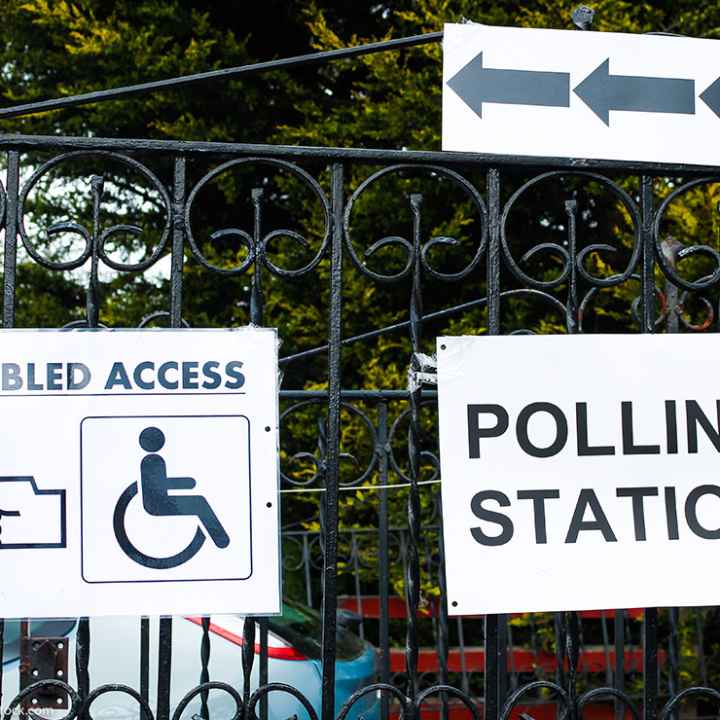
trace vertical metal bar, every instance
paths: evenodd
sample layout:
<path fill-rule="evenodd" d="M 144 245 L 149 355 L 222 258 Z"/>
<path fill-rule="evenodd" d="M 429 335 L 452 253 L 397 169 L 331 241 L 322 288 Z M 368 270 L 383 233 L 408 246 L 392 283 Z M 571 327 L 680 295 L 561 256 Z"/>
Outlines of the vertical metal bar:
<path fill-rule="evenodd" d="M 86 616 L 79 619 L 76 635 L 76 651 L 75 658 L 78 694 L 82 700 L 86 699 L 89 693 L 90 688 L 89 669 L 90 645 L 90 635 L 89 620 Z M 83 713 L 80 718 L 88 718 L 88 713 Z"/>
<path fill-rule="evenodd" d="M 641 291 L 642 295 L 642 324 L 641 333 L 655 333 L 655 291 L 654 270 L 655 264 L 653 230 L 653 192 L 652 177 L 642 176 L 640 197 L 641 203 L 641 223 L 640 236 L 642 247 Z"/>
<path fill-rule="evenodd" d="M 643 638 L 644 642 L 644 720 L 656 720 L 657 716 L 658 688 L 658 640 L 657 636 L 658 622 L 658 608 L 646 608 L 644 614 Z"/>
<path fill-rule="evenodd" d="M 508 691 L 508 673 L 507 650 L 508 639 L 507 628 L 508 619 L 506 614 L 500 614 L 498 617 L 498 627 L 496 655 L 498 668 L 498 696 L 500 707 L 504 704 Z"/>
<path fill-rule="evenodd" d="M 184 213 L 186 174 L 186 159 L 182 156 L 176 156 L 174 166 L 173 213 L 173 240 L 171 264 L 171 273 L 170 324 L 172 328 L 179 328 L 182 324 L 182 286 L 184 231 Z M 170 707 L 171 674 L 172 660 L 172 617 L 161 617 L 159 625 L 158 663 L 157 705 L 156 720 L 168 720 Z"/>
<path fill-rule="evenodd" d="M 254 211 L 253 256 L 254 254 L 253 273 L 251 284 L 250 309 L 250 322 L 254 325 L 261 325 L 263 321 L 264 299 L 262 287 L 262 268 L 265 250 L 262 240 L 262 203 L 264 192 L 262 188 L 255 188 L 251 191 L 251 195 Z"/>
<path fill-rule="evenodd" d="M 577 233 L 576 223 L 577 207 L 577 202 L 573 199 L 565 202 L 565 208 L 568 218 L 568 245 L 569 265 L 568 288 L 568 295 L 566 307 L 566 329 L 569 334 L 577 333 L 578 325 L 577 271 L 576 263 Z"/>
<path fill-rule="evenodd" d="M 263 324 L 264 302 L 262 287 L 262 267 L 264 263 L 265 249 L 262 237 L 262 218 L 264 191 L 262 188 L 254 188 L 251 192 L 254 213 L 253 244 L 252 250 L 254 255 L 253 274 L 251 285 L 250 310 L 250 323 L 259 327 Z M 268 683 L 268 622 L 266 618 L 257 618 L 260 631 L 259 676 L 259 687 Z M 256 627 L 255 621 L 252 622 L 252 641 L 245 634 L 245 628 L 249 629 L 248 619 L 244 626 L 244 651 L 247 649 L 249 662 L 245 684 L 249 691 L 250 672 L 253 663 L 255 648 L 254 640 Z M 267 702 L 267 695 L 263 695 L 260 701 L 260 712 L 261 720 L 266 720 L 268 711 Z M 245 700 L 245 707 L 247 708 L 249 693 Z"/>
<path fill-rule="evenodd" d="M 389 543 L 388 500 L 387 491 L 385 487 L 388 483 L 388 433 L 387 404 L 383 402 L 378 405 L 378 432 L 377 441 L 378 445 L 379 477 L 380 483 L 383 488 L 379 492 L 379 599 L 380 603 L 379 614 L 380 674 L 381 682 L 390 683 L 389 613 L 389 586 L 390 582 L 389 563 Z M 381 698 L 381 720 L 388 720 L 389 714 L 389 699 L 384 692 Z"/>
<path fill-rule="evenodd" d="M 500 249 L 501 219 L 500 176 L 498 168 L 493 167 L 488 170 L 487 177 L 488 227 L 488 243 L 486 267 L 486 283 L 488 302 L 487 334 L 492 335 L 500 335 Z M 500 667 L 497 656 L 498 648 L 498 616 L 488 615 L 485 619 L 485 658 L 486 662 L 484 682 L 485 712 L 485 720 L 497 720 L 499 712 L 499 673 L 505 673 L 506 669 Z"/>
<path fill-rule="evenodd" d="M 200 654 L 201 658 L 201 668 L 200 683 L 203 684 L 209 682 L 209 664 L 211 648 L 209 632 L 210 624 L 210 618 L 206 616 L 201 619 L 202 627 L 202 634 Z M 200 715 L 203 720 L 208 720 L 209 716 L 208 701 L 209 691 L 205 690 L 201 692 L 201 702 Z"/>
<path fill-rule="evenodd" d="M 462 691 L 467 694 L 470 694 L 469 676 L 468 676 L 464 633 L 463 618 L 458 616 L 456 622 L 458 637 L 460 663 L 461 675 Z"/>
<path fill-rule="evenodd" d="M 99 266 L 100 220 L 100 212 L 105 179 L 101 176 L 95 175 L 90 178 L 93 200 L 93 229 L 91 241 L 90 273 L 86 295 L 86 316 L 88 328 L 97 328 L 99 320 L 99 307 L 100 303 L 98 270 Z"/>
<path fill-rule="evenodd" d="M 260 634 L 259 678 L 259 686 L 262 687 L 268 684 L 268 618 L 259 618 L 258 623 Z M 268 712 L 267 695 L 262 695 L 260 702 L 260 720 L 267 720 L 268 716 Z"/>
<path fill-rule="evenodd" d="M 698 658 L 699 664 L 700 680 L 703 687 L 707 687 L 708 683 L 708 678 L 704 650 L 704 629 L 703 608 L 694 608 L 693 611 L 695 617 L 696 637 L 696 653 Z"/>
<path fill-rule="evenodd" d="M 186 158 L 181 155 L 175 157 L 174 168 L 173 193 L 173 226 L 171 261 L 170 292 L 170 327 L 179 328 L 182 323 L 182 285 L 184 258 L 184 238 L 185 234 L 184 221 L 184 210 L 186 190 Z"/>
<path fill-rule="evenodd" d="M 641 288 L 642 296 L 642 333 L 655 333 L 655 292 L 654 273 L 655 263 L 653 229 L 653 186 L 651 177 L 644 175 L 641 179 L 640 199 L 641 205 L 641 231 L 642 253 Z M 646 608 L 644 614 L 644 667 L 644 720 L 656 720 L 658 696 L 658 658 L 657 635 L 658 613 L 657 608 Z"/>
<path fill-rule="evenodd" d="M 498 683 L 499 663 L 496 655 L 498 644 L 498 615 L 485 615 L 485 670 L 484 685 L 485 719 L 490 720 L 497 720 L 499 714 Z"/>
<path fill-rule="evenodd" d="M 610 686 L 612 682 L 612 671 L 610 657 L 609 637 L 606 613 L 603 609 L 600 616 L 601 624 L 601 629 L 603 641 L 603 647 L 605 666 L 605 685 Z"/>
<path fill-rule="evenodd" d="M 566 654 L 568 661 L 568 685 L 567 689 L 568 699 L 568 716 L 569 720 L 577 720 L 577 672 L 579 660 L 579 617 L 577 612 L 567 612 L 567 633 Z"/>
<path fill-rule="evenodd" d="M 437 498 L 439 525 L 438 550 L 438 581 L 440 597 L 436 607 L 438 620 L 437 648 L 440 670 L 440 683 L 449 685 L 449 669 L 448 665 L 449 645 L 449 637 L 447 603 L 447 587 L 445 569 L 443 513 L 442 512 L 442 501 L 439 492 Z M 442 713 L 442 720 L 448 720 L 449 714 L 448 698 L 446 693 L 441 693 Z"/>
<path fill-rule="evenodd" d="M 489 168 L 487 175 L 488 229 L 488 242 L 486 272 L 486 278 L 488 305 L 488 326 L 487 331 L 489 335 L 500 335 L 500 253 L 501 219 L 500 176 L 498 168 Z"/>
<path fill-rule="evenodd" d="M 407 614 L 405 659 L 406 663 L 407 694 L 411 699 L 415 698 L 418 688 L 418 661 L 419 657 L 417 623 L 420 594 L 421 572 L 419 555 L 421 512 L 419 488 L 421 440 L 419 414 L 421 395 L 421 386 L 411 380 L 416 365 L 415 354 L 420 351 L 422 326 L 421 229 L 421 217 L 422 195 L 414 193 L 409 196 L 413 220 L 413 272 L 410 302 L 410 332 L 413 355 L 411 359 L 409 391 L 410 415 L 408 434 L 408 456 L 410 484 L 407 509 L 409 538 L 407 571 L 405 579 Z"/>
<path fill-rule="evenodd" d="M 669 645 L 669 657 L 670 671 L 668 675 L 668 691 L 671 698 L 679 692 L 680 679 L 679 656 L 680 647 L 678 630 L 679 620 L 679 612 L 677 607 L 669 609 L 670 630 Z M 670 720 L 677 720 L 678 716 L 678 712 L 674 711 L 670 713 Z"/>
<path fill-rule="evenodd" d="M 145 702 L 149 702 L 149 654 L 150 638 L 149 617 L 142 617 L 140 623 L 140 693 Z"/>
<path fill-rule="evenodd" d="M 25 665 L 30 662 L 29 655 L 31 651 L 29 639 L 30 637 L 30 625 L 27 619 L 20 620 L 20 661 L 21 665 Z M 32 701 L 32 697 L 28 697 L 20 704 L 20 709 L 19 720 L 27 720 L 30 716 L 27 710 Z"/>
<path fill-rule="evenodd" d="M 18 203 L 19 187 L 19 153 L 15 151 L 8 151 L 8 160 L 6 190 L 7 203 L 6 208 L 4 260 L 3 296 L 3 328 L 14 328 L 15 318 L 15 297 L 18 225 L 19 213 Z"/>
<path fill-rule="evenodd" d="M 343 213 L 343 164 L 335 163 L 332 167 L 332 206 L 333 216 L 330 285 L 329 349 L 328 358 L 328 430 L 325 473 L 324 514 L 325 537 L 323 576 L 322 628 L 322 720 L 334 720 L 337 605 L 337 552 L 339 457 L 341 404 L 340 400 L 341 378 L 342 267 Z"/>
<path fill-rule="evenodd" d="M 623 692 L 625 687 L 624 679 L 625 671 L 625 610 L 621 609 L 615 611 L 614 626 L 615 661 L 614 686 L 618 691 Z M 616 700 L 615 705 L 615 716 L 616 720 L 623 720 L 625 713 L 625 708 L 623 704 Z"/>
<path fill-rule="evenodd" d="M 243 626 L 243 642 L 241 659 L 243 672 L 243 704 L 246 720 L 250 720 L 250 716 L 247 712 L 251 690 L 251 676 L 254 663 L 255 653 L 255 638 L 256 626 L 255 619 L 251 617 L 246 617 Z"/>
<path fill-rule="evenodd" d="M 157 693 L 157 705 L 156 716 L 157 720 L 169 720 L 171 680 L 172 654 L 172 617 L 161 617 L 159 624 L 158 672 Z"/>

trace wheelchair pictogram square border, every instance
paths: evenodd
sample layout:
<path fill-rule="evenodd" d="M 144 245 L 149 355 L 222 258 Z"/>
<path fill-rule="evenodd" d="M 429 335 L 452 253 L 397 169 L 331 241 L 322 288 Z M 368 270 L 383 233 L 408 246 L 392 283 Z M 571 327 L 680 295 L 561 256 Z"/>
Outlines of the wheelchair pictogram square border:
<path fill-rule="evenodd" d="M 114 415 L 95 415 L 83 417 L 80 423 L 80 440 L 79 444 L 80 458 L 80 558 L 81 579 L 86 583 L 106 585 L 110 584 L 167 583 L 213 582 L 242 581 L 249 580 L 253 574 L 253 534 L 252 479 L 251 432 L 251 423 L 249 418 L 242 414 L 206 414 L 197 415 Z M 139 419 L 156 419 L 159 418 L 175 419 L 230 418 L 242 418 L 247 422 L 248 480 L 248 509 L 249 531 L 250 571 L 245 577 L 217 577 L 195 578 L 106 580 L 89 580 L 85 577 L 84 510 L 84 502 L 83 487 L 84 475 L 83 452 L 83 425 L 86 420 Z"/>

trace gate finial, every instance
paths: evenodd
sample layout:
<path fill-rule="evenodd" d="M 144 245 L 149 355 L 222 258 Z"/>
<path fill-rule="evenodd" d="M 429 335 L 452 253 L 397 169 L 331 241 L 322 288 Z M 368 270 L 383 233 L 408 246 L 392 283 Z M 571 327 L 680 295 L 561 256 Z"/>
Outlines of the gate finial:
<path fill-rule="evenodd" d="M 590 30 L 595 16 L 595 10 L 588 6 L 584 5 L 580 5 L 573 10 L 571 17 L 574 24 L 579 30 Z"/>

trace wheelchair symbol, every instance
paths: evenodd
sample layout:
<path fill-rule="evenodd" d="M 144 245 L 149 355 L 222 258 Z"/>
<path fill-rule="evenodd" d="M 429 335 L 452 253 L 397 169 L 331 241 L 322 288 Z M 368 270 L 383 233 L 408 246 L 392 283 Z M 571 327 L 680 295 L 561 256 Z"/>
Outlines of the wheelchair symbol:
<path fill-rule="evenodd" d="M 142 502 L 145 511 L 152 516 L 196 516 L 214 543 L 219 548 L 226 548 L 230 543 L 230 539 L 206 498 L 200 495 L 169 495 L 168 490 L 192 490 L 197 483 L 193 477 L 168 477 L 165 461 L 158 453 L 165 445 L 165 434 L 156 427 L 147 427 L 139 435 L 139 445 L 148 453 L 141 461 Z M 113 529 L 118 543 L 125 554 L 136 563 L 152 569 L 168 569 L 180 566 L 196 555 L 205 543 L 206 535 L 202 528 L 198 526 L 192 540 L 183 550 L 173 556 L 159 557 L 150 556 L 138 550 L 128 537 L 125 526 L 125 518 L 130 503 L 138 493 L 138 482 L 133 482 L 123 491 L 116 504 L 113 516 Z"/>

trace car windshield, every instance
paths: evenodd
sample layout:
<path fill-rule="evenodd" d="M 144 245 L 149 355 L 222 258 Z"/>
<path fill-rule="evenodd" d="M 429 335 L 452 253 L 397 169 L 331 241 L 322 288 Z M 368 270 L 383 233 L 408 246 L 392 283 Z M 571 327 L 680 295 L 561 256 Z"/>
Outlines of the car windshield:
<path fill-rule="evenodd" d="M 319 613 L 303 605 L 289 600 L 284 600 L 282 615 L 269 618 L 269 629 L 283 639 L 288 642 L 310 659 L 321 659 L 321 639 L 322 623 Z M 364 644 L 359 637 L 344 627 L 338 626 L 337 633 L 337 660 L 351 660 L 361 655 L 364 650 Z"/>

